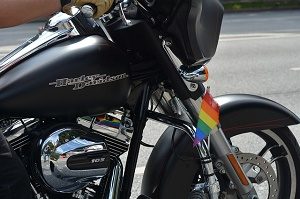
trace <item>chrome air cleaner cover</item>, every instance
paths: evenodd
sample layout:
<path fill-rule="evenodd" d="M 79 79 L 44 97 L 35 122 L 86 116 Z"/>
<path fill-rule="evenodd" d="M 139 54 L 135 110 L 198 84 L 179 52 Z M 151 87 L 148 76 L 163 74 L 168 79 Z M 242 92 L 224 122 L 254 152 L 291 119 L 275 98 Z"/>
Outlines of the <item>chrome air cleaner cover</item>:
<path fill-rule="evenodd" d="M 75 126 L 70 126 L 66 125 L 66 127 L 55 129 L 53 131 L 48 137 L 40 141 L 41 144 L 40 159 L 41 176 L 47 187 L 56 192 L 70 193 L 85 187 L 89 183 L 106 175 L 109 168 L 110 158 L 106 143 L 102 137 L 96 136 Z"/>

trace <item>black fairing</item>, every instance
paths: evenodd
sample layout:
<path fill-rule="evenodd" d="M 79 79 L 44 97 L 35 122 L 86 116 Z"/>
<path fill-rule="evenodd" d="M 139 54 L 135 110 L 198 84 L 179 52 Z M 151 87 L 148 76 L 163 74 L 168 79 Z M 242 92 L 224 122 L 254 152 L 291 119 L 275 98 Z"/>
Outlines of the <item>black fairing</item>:
<path fill-rule="evenodd" d="M 123 52 L 110 42 L 98 36 L 85 36 L 83 37 L 75 37 L 61 42 L 44 49 L 12 67 L 13 68 L 0 76 L 0 116 L 35 117 L 71 117 L 96 114 L 105 112 L 119 107 L 125 104 L 130 91 L 130 84 L 128 70 L 128 62 Z M 87 77 L 98 74 L 106 76 L 100 77 L 95 85 L 91 85 L 92 77 Z M 70 85 L 72 81 L 82 82 L 76 85 Z M 58 80 L 66 78 L 64 81 Z"/>
<path fill-rule="evenodd" d="M 214 56 L 217 47 L 224 10 L 222 5 L 219 0 L 138 0 L 143 6 L 147 8 L 156 21 L 156 24 L 162 28 L 165 33 L 172 38 L 174 44 L 171 48 L 180 59 L 187 65 L 206 62 Z"/>
<path fill-rule="evenodd" d="M 218 0 L 184 0 L 179 7 L 175 14 L 171 24 L 168 28 L 168 31 L 174 40 L 175 46 L 173 49 L 178 56 L 182 58 L 185 64 L 193 64 L 196 62 L 205 62 L 212 58 L 214 55 L 217 47 L 220 31 L 223 15 L 223 7 Z"/>
<path fill-rule="evenodd" d="M 124 27 L 123 23 L 116 23 L 108 28 L 112 33 L 113 39 L 121 46 L 133 52 L 139 52 L 138 54 L 153 62 L 148 67 L 144 67 L 138 64 L 131 66 L 131 70 L 133 74 L 132 79 L 140 79 L 141 76 L 147 75 L 148 79 L 147 71 L 151 70 L 156 69 L 162 70 L 163 74 L 167 74 L 167 76 L 163 76 L 163 78 L 167 78 L 171 84 L 177 96 L 181 99 L 186 99 L 190 98 L 194 99 L 198 99 L 203 93 L 205 91 L 203 86 L 199 86 L 197 90 L 193 92 L 188 89 L 186 85 L 178 71 L 166 53 L 161 44 L 161 40 L 158 39 L 158 37 L 148 24 L 142 21 L 136 20 L 132 20 L 130 25 Z"/>

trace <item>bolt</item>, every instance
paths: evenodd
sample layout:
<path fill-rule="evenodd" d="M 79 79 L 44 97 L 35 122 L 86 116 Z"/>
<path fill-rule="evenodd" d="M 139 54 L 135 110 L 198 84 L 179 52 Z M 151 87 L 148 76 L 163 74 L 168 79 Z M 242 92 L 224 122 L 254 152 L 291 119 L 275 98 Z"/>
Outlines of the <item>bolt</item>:
<path fill-rule="evenodd" d="M 233 147 L 233 149 L 234 153 L 238 153 L 240 151 L 238 147 Z"/>
<path fill-rule="evenodd" d="M 222 167 L 222 163 L 220 162 L 216 162 L 216 167 L 218 168 Z"/>
<path fill-rule="evenodd" d="M 172 42 L 170 41 L 166 41 L 166 43 L 164 43 L 168 46 L 171 46 L 172 44 Z"/>
<path fill-rule="evenodd" d="M 198 85 L 195 83 L 190 83 L 189 89 L 193 92 L 197 90 L 198 89 Z"/>
<path fill-rule="evenodd" d="M 225 169 L 221 169 L 220 172 L 221 174 L 225 174 L 226 173 Z"/>

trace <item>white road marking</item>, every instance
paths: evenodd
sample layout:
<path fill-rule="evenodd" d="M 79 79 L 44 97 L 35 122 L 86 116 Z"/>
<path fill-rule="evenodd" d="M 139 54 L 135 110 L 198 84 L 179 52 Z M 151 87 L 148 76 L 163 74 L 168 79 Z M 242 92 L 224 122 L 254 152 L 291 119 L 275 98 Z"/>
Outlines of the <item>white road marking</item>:
<path fill-rule="evenodd" d="M 0 59 L 7 55 L 7 54 L 18 47 L 19 46 L 10 45 L 8 46 L 0 46 Z"/>
<path fill-rule="evenodd" d="M 248 33 L 244 34 L 224 34 L 220 36 L 220 42 L 233 41 L 241 41 L 250 40 L 267 39 L 286 38 L 296 37 L 300 37 L 300 33 L 253 33 L 249 34 Z"/>
<path fill-rule="evenodd" d="M 290 70 L 295 71 L 300 71 L 300 67 L 296 67 L 294 68 L 290 68 Z"/>
<path fill-rule="evenodd" d="M 143 174 L 145 169 L 145 167 L 137 167 L 135 171 L 135 175 Z"/>
<path fill-rule="evenodd" d="M 0 54 L 6 54 L 13 50 L 14 49 L 18 47 L 16 46 L 12 46 L 14 45 L 10 46 L 0 46 Z"/>

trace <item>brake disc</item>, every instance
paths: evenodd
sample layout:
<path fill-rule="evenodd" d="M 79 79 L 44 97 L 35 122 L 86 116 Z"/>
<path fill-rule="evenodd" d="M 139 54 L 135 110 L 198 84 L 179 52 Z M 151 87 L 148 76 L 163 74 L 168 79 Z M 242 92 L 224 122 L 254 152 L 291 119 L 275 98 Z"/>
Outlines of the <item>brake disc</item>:
<path fill-rule="evenodd" d="M 269 195 L 268 199 L 277 198 L 278 198 L 278 186 L 276 173 L 270 163 L 262 157 L 255 154 L 247 153 L 237 153 L 236 156 L 238 160 L 242 166 L 245 173 L 251 182 L 254 183 L 260 184 L 266 181 L 268 182 L 269 188 Z"/>

